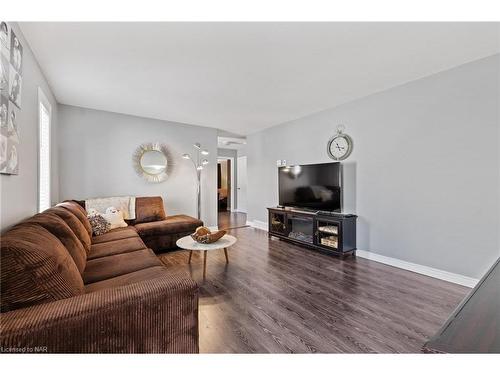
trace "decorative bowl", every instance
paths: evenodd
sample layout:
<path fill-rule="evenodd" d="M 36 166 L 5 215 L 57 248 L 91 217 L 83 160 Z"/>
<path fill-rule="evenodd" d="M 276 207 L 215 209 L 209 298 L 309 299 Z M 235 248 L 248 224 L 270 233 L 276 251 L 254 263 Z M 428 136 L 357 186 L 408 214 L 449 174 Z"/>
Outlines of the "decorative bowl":
<path fill-rule="evenodd" d="M 208 228 L 204 227 L 198 227 L 195 232 L 191 236 L 195 241 L 204 244 L 208 244 L 216 242 L 226 234 L 226 230 L 221 230 L 212 233 Z"/>

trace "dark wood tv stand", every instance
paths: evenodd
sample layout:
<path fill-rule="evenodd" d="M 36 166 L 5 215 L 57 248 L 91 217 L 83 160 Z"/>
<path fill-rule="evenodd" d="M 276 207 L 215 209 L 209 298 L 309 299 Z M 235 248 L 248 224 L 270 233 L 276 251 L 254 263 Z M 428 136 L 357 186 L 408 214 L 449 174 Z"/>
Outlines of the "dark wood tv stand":
<path fill-rule="evenodd" d="M 356 224 L 357 216 L 352 214 L 331 213 L 320 211 L 313 211 L 298 209 L 276 207 L 274 208 L 268 208 L 268 221 L 269 225 L 268 230 L 269 236 L 273 236 L 301 245 L 316 249 L 327 253 L 344 257 L 348 255 L 355 255 L 356 251 Z"/>

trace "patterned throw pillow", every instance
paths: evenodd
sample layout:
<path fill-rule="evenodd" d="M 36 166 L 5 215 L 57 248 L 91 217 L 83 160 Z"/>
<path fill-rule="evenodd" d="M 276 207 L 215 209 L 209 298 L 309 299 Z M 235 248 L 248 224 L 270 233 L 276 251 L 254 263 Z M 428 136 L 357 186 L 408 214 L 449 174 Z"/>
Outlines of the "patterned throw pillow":
<path fill-rule="evenodd" d="M 107 232 L 111 229 L 111 225 L 104 217 L 99 214 L 93 214 L 88 216 L 88 219 L 91 225 L 93 233 L 93 236 L 96 236 L 101 235 Z"/>

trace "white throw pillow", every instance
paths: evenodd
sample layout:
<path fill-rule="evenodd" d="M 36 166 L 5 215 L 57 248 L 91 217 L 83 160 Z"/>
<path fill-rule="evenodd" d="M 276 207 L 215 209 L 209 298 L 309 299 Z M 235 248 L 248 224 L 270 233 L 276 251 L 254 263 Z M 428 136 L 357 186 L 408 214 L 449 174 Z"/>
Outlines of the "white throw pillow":
<path fill-rule="evenodd" d="M 124 220 L 122 212 L 113 207 L 110 207 L 106 209 L 106 213 L 102 215 L 111 226 L 110 230 L 111 229 L 119 228 L 123 227 L 127 227 L 128 225 Z"/>

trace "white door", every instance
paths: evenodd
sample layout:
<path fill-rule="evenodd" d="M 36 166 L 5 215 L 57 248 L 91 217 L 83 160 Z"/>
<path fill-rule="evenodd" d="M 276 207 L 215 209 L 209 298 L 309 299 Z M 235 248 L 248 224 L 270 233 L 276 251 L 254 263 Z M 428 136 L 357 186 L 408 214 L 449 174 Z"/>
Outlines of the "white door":
<path fill-rule="evenodd" d="M 242 156 L 237 158 L 237 205 L 238 211 L 246 213 L 247 209 L 247 156 Z"/>

